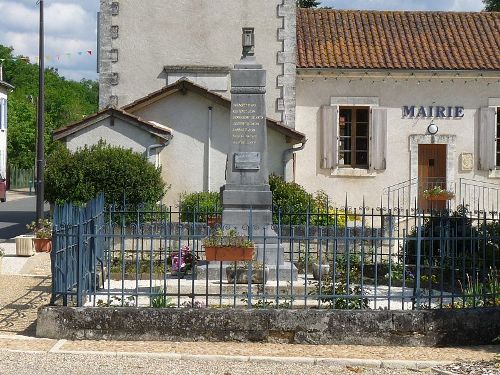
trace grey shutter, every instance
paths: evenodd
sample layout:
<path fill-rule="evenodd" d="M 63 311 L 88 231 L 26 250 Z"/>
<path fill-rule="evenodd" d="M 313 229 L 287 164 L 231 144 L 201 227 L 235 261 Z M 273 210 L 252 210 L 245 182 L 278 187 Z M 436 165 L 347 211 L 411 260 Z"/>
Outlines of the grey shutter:
<path fill-rule="evenodd" d="M 2 98 L 0 100 L 0 129 L 5 129 L 6 127 L 6 109 L 5 100 L 6 99 Z"/>
<path fill-rule="evenodd" d="M 370 139 L 370 158 L 369 162 L 371 170 L 386 170 L 387 142 L 387 109 L 383 108 L 374 108 L 371 110 L 370 133 L 369 135 Z"/>
<path fill-rule="evenodd" d="M 484 107 L 480 109 L 479 130 L 479 170 L 491 170 L 495 169 L 496 163 L 495 157 L 496 135 L 496 108 Z"/>
<path fill-rule="evenodd" d="M 3 112 L 4 120 L 4 129 L 7 129 L 7 125 L 8 115 L 7 117 L 8 109 L 8 102 L 5 98 L 4 103 L 4 108 Z"/>
<path fill-rule="evenodd" d="M 321 168 L 328 169 L 335 168 L 338 163 L 338 139 L 337 135 L 338 131 L 338 106 L 323 106 L 321 109 L 321 131 L 320 135 L 321 149 Z"/>

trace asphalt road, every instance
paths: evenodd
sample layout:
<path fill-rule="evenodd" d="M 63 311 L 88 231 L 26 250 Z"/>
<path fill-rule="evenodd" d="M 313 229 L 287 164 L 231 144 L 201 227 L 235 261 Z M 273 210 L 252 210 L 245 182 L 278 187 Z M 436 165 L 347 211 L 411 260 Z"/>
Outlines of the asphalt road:
<path fill-rule="evenodd" d="M 27 233 L 26 224 L 28 224 L 35 220 L 36 212 L 36 196 L 30 196 L 2 203 L 0 203 L 0 242 L 3 242 L 16 236 Z"/>

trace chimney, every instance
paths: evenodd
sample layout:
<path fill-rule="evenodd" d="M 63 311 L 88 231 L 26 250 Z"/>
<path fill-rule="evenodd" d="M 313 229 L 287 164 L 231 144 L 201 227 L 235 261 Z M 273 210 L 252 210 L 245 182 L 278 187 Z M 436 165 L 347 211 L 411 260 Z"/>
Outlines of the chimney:
<path fill-rule="evenodd" d="M 3 65 L 4 64 L 0 63 L 0 82 L 3 81 Z"/>

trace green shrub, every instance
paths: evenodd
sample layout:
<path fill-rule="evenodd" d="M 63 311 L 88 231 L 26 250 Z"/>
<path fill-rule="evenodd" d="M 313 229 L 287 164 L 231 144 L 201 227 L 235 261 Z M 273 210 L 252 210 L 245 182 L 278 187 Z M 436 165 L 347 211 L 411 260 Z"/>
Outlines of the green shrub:
<path fill-rule="evenodd" d="M 277 223 L 279 219 L 279 211 L 281 211 L 281 224 L 305 224 L 306 220 L 306 214 L 311 207 L 313 196 L 309 193 L 300 185 L 294 182 L 286 182 L 281 177 L 274 175 L 270 175 L 269 180 L 270 188 L 273 195 L 273 203 L 274 207 L 273 214 L 273 222 Z"/>
<path fill-rule="evenodd" d="M 106 204 L 119 204 L 124 201 L 133 207 L 143 204 L 154 204 L 163 198 L 166 188 L 161 176 L 161 169 L 157 169 L 154 165 L 148 162 L 144 156 L 131 150 L 107 145 L 102 140 L 98 144 L 80 149 L 73 153 L 62 147 L 58 147 L 48 159 L 45 174 L 45 199 L 51 203 L 58 203 L 71 202 L 75 204 L 82 204 L 88 201 L 101 192 L 105 193 Z"/>
<path fill-rule="evenodd" d="M 353 214 L 342 209 L 336 209 L 333 205 L 327 194 L 323 191 L 317 191 L 314 195 L 308 192 L 300 185 L 294 182 L 285 182 L 280 176 L 270 175 L 269 180 L 271 190 L 273 194 L 273 221 L 276 225 L 279 221 L 285 225 L 306 225 L 308 216 L 310 226 L 335 226 L 338 228 L 344 228 L 348 220 L 359 220 Z"/>
<path fill-rule="evenodd" d="M 181 196 L 180 208 L 181 216 L 181 221 L 186 222 L 206 222 L 208 217 L 215 216 L 219 216 L 222 212 L 222 206 L 219 193 L 215 192 L 198 192 L 196 193 L 185 194 Z"/>

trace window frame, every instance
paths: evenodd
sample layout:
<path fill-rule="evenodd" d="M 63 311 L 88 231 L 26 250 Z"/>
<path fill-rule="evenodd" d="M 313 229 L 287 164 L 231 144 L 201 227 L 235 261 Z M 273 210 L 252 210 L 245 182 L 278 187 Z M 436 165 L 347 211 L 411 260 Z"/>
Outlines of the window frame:
<path fill-rule="evenodd" d="M 500 118 L 500 106 L 496 107 L 494 107 L 496 111 L 496 120 L 494 125 L 495 127 L 495 170 L 500 170 Z"/>
<path fill-rule="evenodd" d="M 371 114 L 372 107 L 369 105 L 339 105 L 338 106 L 338 168 L 347 169 L 355 169 L 370 170 L 370 142 L 371 136 L 370 132 Z M 343 155 L 347 152 L 342 150 L 341 146 L 342 138 L 347 136 L 341 136 L 341 112 L 345 110 L 351 110 L 351 122 L 350 147 L 348 151 L 351 155 L 351 164 L 341 164 L 339 160 L 345 160 Z M 358 136 L 357 126 L 362 122 L 357 121 L 357 111 L 361 109 L 367 111 L 366 132 L 366 136 Z M 366 149 L 359 152 L 366 152 L 366 164 L 357 164 L 357 154 L 358 150 L 356 142 L 358 138 L 366 138 Z"/>

